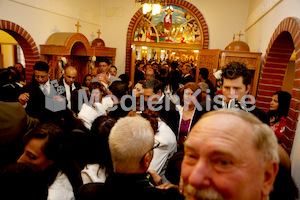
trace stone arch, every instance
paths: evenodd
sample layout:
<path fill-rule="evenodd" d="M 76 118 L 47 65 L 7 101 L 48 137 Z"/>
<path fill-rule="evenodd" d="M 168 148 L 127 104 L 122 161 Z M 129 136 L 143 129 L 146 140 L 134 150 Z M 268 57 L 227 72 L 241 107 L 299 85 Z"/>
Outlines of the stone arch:
<path fill-rule="evenodd" d="M 283 20 L 278 26 L 273 34 L 268 46 L 263 62 L 260 77 L 257 93 L 256 104 L 259 108 L 265 109 L 269 108 L 269 103 L 274 92 L 282 88 L 284 76 L 292 53 L 295 49 L 296 56 L 295 65 L 295 74 L 293 87 L 292 98 L 288 115 L 286 128 L 282 143 L 286 150 L 290 153 L 293 143 L 298 121 L 298 117 L 300 110 L 300 90 L 299 92 L 300 84 L 300 19 L 293 17 L 288 17 Z"/>
<path fill-rule="evenodd" d="M 190 11 L 190 12 L 194 14 L 197 19 L 202 27 L 203 31 L 203 49 L 208 49 L 209 45 L 209 36 L 208 27 L 204 18 L 201 12 L 192 4 L 184 0 L 167 0 L 167 4 L 170 5 L 178 6 Z M 126 44 L 126 61 L 125 72 L 126 74 L 130 74 L 131 60 L 131 47 L 134 29 L 136 25 L 136 24 L 142 16 L 143 15 L 141 7 L 134 15 L 130 21 L 127 31 Z"/>
<path fill-rule="evenodd" d="M 25 65 L 26 71 L 25 69 L 26 81 L 30 83 L 33 72 L 33 68 L 34 64 L 38 61 L 40 61 L 40 57 L 38 48 L 36 44 L 31 36 L 25 29 L 18 25 L 12 22 L 4 20 L 0 20 L 0 29 L 8 33 L 9 34 L 18 42 L 22 49 L 24 54 L 25 60 Z"/>

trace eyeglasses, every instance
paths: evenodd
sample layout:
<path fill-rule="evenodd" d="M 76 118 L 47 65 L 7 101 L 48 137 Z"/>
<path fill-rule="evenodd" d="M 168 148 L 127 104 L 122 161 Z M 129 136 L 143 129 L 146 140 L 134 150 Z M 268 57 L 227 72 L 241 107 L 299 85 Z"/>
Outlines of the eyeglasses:
<path fill-rule="evenodd" d="M 160 146 L 160 142 L 157 140 L 155 140 L 155 142 L 154 147 L 147 151 L 143 156 L 139 163 L 142 163 L 144 158 L 147 153 L 159 147 Z"/>

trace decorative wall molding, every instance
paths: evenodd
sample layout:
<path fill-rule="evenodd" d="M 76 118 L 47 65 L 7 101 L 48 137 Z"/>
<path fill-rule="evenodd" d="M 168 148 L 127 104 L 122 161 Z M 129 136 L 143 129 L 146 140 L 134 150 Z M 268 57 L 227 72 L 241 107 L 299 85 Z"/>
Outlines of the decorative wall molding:
<path fill-rule="evenodd" d="M 76 7 L 69 4 L 64 3 L 59 0 L 10 0 L 10 1 L 18 3 L 35 8 L 41 10 L 42 10 L 56 14 L 74 19 L 79 20 L 99 26 L 100 20 L 100 16 L 101 15 L 92 13 L 91 11 Z"/>
<path fill-rule="evenodd" d="M 262 2 L 257 7 L 248 17 L 246 21 L 246 30 L 250 28 L 252 26 L 258 21 L 271 10 L 279 3 L 284 0 L 262 0 Z"/>

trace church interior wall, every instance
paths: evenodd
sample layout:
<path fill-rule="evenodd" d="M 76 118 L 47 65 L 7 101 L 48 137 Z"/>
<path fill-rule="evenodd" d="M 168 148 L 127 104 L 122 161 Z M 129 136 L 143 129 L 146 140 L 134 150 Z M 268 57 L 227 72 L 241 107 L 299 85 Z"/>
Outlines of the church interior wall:
<path fill-rule="evenodd" d="M 44 45 L 50 35 L 57 32 L 76 32 L 77 30 L 75 25 L 79 20 L 81 27 L 79 32 L 83 34 L 91 41 L 97 36 L 97 32 L 101 25 L 100 11 L 100 5 L 99 1 L 94 1 L 90 0 L 85 2 L 93 4 L 94 9 L 86 10 L 88 9 L 79 9 L 82 7 L 82 3 L 77 3 L 80 1 L 75 1 L 77 4 L 69 5 L 66 0 L 61 2 L 56 0 L 46 1 L 34 1 L 28 0 L 22 5 L 19 0 L 0 0 L 0 19 L 12 22 L 22 27 L 31 35 L 37 46 Z M 88 16 L 85 14 L 89 13 Z"/>
<path fill-rule="evenodd" d="M 299 14 L 300 4 L 300 0 L 282 0 L 272 9 L 264 16 L 246 31 L 246 41 L 249 46 L 251 51 L 262 52 L 262 58 L 265 54 L 271 38 L 275 30 L 282 20 L 288 17 L 296 17 L 300 18 L 300 12 Z M 249 3 L 249 8 L 250 7 L 252 0 Z M 263 0 L 260 2 L 269 1 L 267 0 Z M 259 6 L 264 4 L 255 4 Z M 250 11 L 249 9 L 249 14 L 251 14 Z"/>

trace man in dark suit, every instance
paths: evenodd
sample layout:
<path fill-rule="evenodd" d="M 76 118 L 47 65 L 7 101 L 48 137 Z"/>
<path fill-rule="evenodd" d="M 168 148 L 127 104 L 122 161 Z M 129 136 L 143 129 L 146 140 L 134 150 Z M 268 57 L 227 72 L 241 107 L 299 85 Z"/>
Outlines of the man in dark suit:
<path fill-rule="evenodd" d="M 135 69 L 134 80 L 134 86 L 138 81 L 142 80 L 145 80 L 143 70 L 143 68 L 145 64 L 141 63 L 138 63 Z"/>
<path fill-rule="evenodd" d="M 0 101 L 0 156 L 1 160 L 0 164 L 0 168 L 8 164 L 15 162 L 22 153 L 23 152 L 22 139 L 24 134 L 32 128 L 36 127 L 39 123 L 39 120 L 28 116 L 25 110 L 19 102 L 6 102 Z"/>
<path fill-rule="evenodd" d="M 191 82 L 195 82 L 195 81 L 190 74 L 192 68 L 191 67 L 189 64 L 185 64 L 182 69 L 182 73 L 181 84 L 185 85 L 186 83 Z"/>
<path fill-rule="evenodd" d="M 114 171 L 108 175 L 105 183 L 93 183 L 84 185 L 79 188 L 78 200 L 102 199 L 107 200 L 129 199 L 136 200 L 140 199 L 147 200 L 166 200 L 175 199 L 179 200 L 183 198 L 176 189 L 161 190 L 156 188 L 151 185 L 147 174 L 147 171 L 153 157 L 153 149 L 159 146 L 159 142 L 155 144 L 154 137 L 154 133 L 151 125 L 149 121 L 139 116 L 135 116 L 131 117 L 127 116 L 119 119 L 112 129 L 109 135 L 109 147 Z"/>
<path fill-rule="evenodd" d="M 145 104 L 145 106 L 154 111 L 157 111 L 160 115 L 161 118 L 166 121 L 167 125 L 173 130 L 174 134 L 176 130 L 176 122 L 177 116 L 176 107 L 174 103 L 163 93 L 163 84 L 159 81 L 155 79 L 151 80 L 148 80 L 143 83 L 143 88 L 144 92 L 143 92 Z"/>
<path fill-rule="evenodd" d="M 199 76 L 198 78 L 199 82 L 206 82 L 204 83 L 208 84 L 210 91 L 208 94 L 209 94 L 212 100 L 214 97 L 215 89 L 213 83 L 208 79 L 209 73 L 208 69 L 203 67 L 204 68 L 200 68 L 199 72 Z"/>
<path fill-rule="evenodd" d="M 219 102 L 216 106 L 216 96 L 210 109 L 231 108 L 239 108 L 253 114 L 260 119 L 263 123 L 270 124 L 268 115 L 264 111 L 249 103 L 245 104 L 247 99 L 245 95 L 249 95 L 251 80 L 251 71 L 247 68 L 245 64 L 237 62 L 229 62 L 222 70 L 222 84 L 221 89 L 222 87 L 222 93 L 225 98 L 222 103 Z"/>
<path fill-rule="evenodd" d="M 78 92 L 80 88 L 81 90 L 81 85 L 79 82 L 75 82 L 75 80 L 77 77 L 77 69 L 72 66 L 70 66 L 65 69 L 65 74 L 64 72 L 63 76 L 60 81 L 60 85 L 61 85 L 65 88 L 65 92 L 62 95 L 66 97 L 67 103 L 67 107 L 72 110 L 77 114 L 79 112 L 78 109 Z"/>
<path fill-rule="evenodd" d="M 57 93 L 55 89 L 51 83 L 50 82 L 49 65 L 41 60 L 34 65 L 34 76 L 33 74 L 34 79 L 27 85 L 23 87 L 23 90 L 21 94 L 18 99 L 21 104 L 25 107 L 26 111 L 29 116 L 37 118 L 41 117 L 41 115 L 47 111 L 46 99 L 50 99 L 51 100 L 54 107 L 56 106 L 55 102 L 63 102 L 63 100 Z"/>

